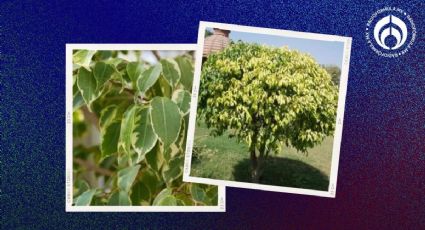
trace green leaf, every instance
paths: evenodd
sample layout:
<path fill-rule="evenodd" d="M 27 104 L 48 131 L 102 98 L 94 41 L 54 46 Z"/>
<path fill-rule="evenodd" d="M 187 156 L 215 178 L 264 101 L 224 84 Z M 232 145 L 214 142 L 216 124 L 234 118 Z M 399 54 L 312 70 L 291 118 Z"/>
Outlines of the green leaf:
<path fill-rule="evenodd" d="M 73 64 L 74 64 L 88 68 L 89 68 L 90 63 L 93 56 L 96 52 L 97 51 L 91 50 L 80 50 L 73 54 Z"/>
<path fill-rule="evenodd" d="M 135 124 L 134 128 L 132 141 L 132 145 L 134 149 L 138 154 L 138 161 L 144 159 L 144 155 L 152 149 L 157 141 L 157 136 L 154 131 L 152 125 L 149 112 L 149 108 L 144 108 L 136 112 L 135 117 Z"/>
<path fill-rule="evenodd" d="M 168 149 L 172 143 L 173 143 L 177 140 L 181 124 L 181 116 L 178 107 L 174 102 L 167 98 L 163 97 L 154 97 L 151 102 L 151 118 L 154 130 L 163 144 L 164 145 L 164 149 Z"/>
<path fill-rule="evenodd" d="M 181 73 L 181 77 L 180 82 L 187 90 L 191 91 L 193 82 L 194 72 L 193 67 L 191 61 L 187 58 L 181 56 L 176 58 L 176 62 L 177 62 Z"/>
<path fill-rule="evenodd" d="M 177 200 L 177 205 L 186 206 L 194 206 L 194 202 L 191 198 L 190 194 L 181 193 L 177 193 L 175 196 L 175 197 Z"/>
<path fill-rule="evenodd" d="M 78 196 L 80 195 L 84 192 L 90 189 L 90 187 L 87 182 L 81 179 L 78 179 L 75 183 L 74 187 L 78 188 L 78 190 L 74 195 L 74 196 Z"/>
<path fill-rule="evenodd" d="M 110 105 L 103 109 L 102 108 L 101 114 L 99 120 L 99 124 L 101 128 L 104 127 L 108 126 L 115 118 L 117 106 L 115 105 Z M 119 118 L 118 120 L 120 120 Z"/>
<path fill-rule="evenodd" d="M 108 50 L 101 50 L 99 51 L 98 51 L 95 57 L 96 60 L 102 60 L 109 59 L 112 55 L 112 51 Z"/>
<path fill-rule="evenodd" d="M 170 188 L 166 188 L 162 190 L 155 198 L 153 202 L 153 205 L 156 206 L 161 204 L 161 201 L 167 197 L 172 195 L 172 189 Z"/>
<path fill-rule="evenodd" d="M 160 75 L 162 70 L 162 66 L 159 64 L 156 65 L 151 67 L 142 73 L 142 77 L 138 79 L 137 83 L 138 89 L 141 93 L 144 93 L 153 86 L 158 79 Z"/>
<path fill-rule="evenodd" d="M 158 187 L 160 187 L 164 184 L 153 170 L 149 168 L 145 168 L 141 173 L 140 182 L 141 182 L 146 185 L 150 192 L 150 193 L 152 196 L 156 194 L 158 189 Z"/>
<path fill-rule="evenodd" d="M 171 87 L 172 85 L 173 89 L 179 81 L 180 77 L 180 70 L 178 65 L 174 60 L 170 59 L 164 59 L 160 61 L 160 62 L 162 66 L 163 74 L 164 77 Z"/>
<path fill-rule="evenodd" d="M 189 92 L 185 90 L 175 90 L 173 94 L 172 99 L 177 105 L 180 109 L 181 111 L 184 115 L 188 113 L 190 108 L 190 106 L 191 96 Z"/>
<path fill-rule="evenodd" d="M 172 93 L 172 88 L 167 81 L 163 76 L 159 76 L 161 77 L 159 78 L 154 86 L 154 89 L 157 85 L 158 86 L 160 91 L 162 97 L 163 96 L 169 98 L 171 97 Z M 155 94 L 158 96 L 159 96 L 159 94 Z"/>
<path fill-rule="evenodd" d="M 183 168 L 183 164 L 184 160 L 183 156 L 180 156 L 173 159 L 169 162 L 167 166 L 163 171 L 162 175 L 164 179 L 165 182 L 170 186 L 174 180 L 175 180 L 181 176 L 182 174 Z"/>
<path fill-rule="evenodd" d="M 118 163 L 118 167 L 120 167 L 120 168 L 128 166 L 129 164 L 132 165 L 132 161 L 131 156 L 130 154 L 124 154 L 126 155 L 119 154 L 117 158 Z"/>
<path fill-rule="evenodd" d="M 158 201 L 156 205 L 161 206 L 177 206 L 177 201 L 175 197 L 171 195 L 169 195 L 162 198 L 162 199 Z"/>
<path fill-rule="evenodd" d="M 207 191 L 206 194 L 208 198 L 205 203 L 207 205 L 217 205 L 218 203 L 218 186 L 209 186 L 209 188 L 205 191 Z"/>
<path fill-rule="evenodd" d="M 143 66 L 141 63 L 137 62 L 131 62 L 127 64 L 126 68 L 128 76 L 133 84 L 135 85 L 136 84 L 138 79 L 142 73 L 143 71 Z"/>
<path fill-rule="evenodd" d="M 130 166 L 126 168 L 119 171 L 118 172 L 118 181 L 117 181 L 119 189 L 124 191 L 129 192 L 134 181 L 137 175 L 140 168 L 140 165 L 136 165 L 134 166 Z"/>
<path fill-rule="evenodd" d="M 75 111 L 85 104 L 84 100 L 80 92 L 81 91 L 77 91 L 73 96 L 73 111 Z"/>
<path fill-rule="evenodd" d="M 96 191 L 96 189 L 91 189 L 86 191 L 76 198 L 75 199 L 75 205 L 78 206 L 89 206 L 91 203 L 93 197 Z"/>
<path fill-rule="evenodd" d="M 113 66 L 109 64 L 107 64 L 103 62 L 97 62 L 94 67 L 93 73 L 95 78 L 97 82 L 97 90 L 99 90 L 111 77 L 114 72 L 115 71 Z"/>
<path fill-rule="evenodd" d="M 97 83 L 95 78 L 92 72 L 83 67 L 80 67 L 78 71 L 77 84 L 83 98 L 87 105 L 88 104 L 89 104 L 95 100 L 98 96 L 96 91 L 97 87 Z"/>
<path fill-rule="evenodd" d="M 123 191 L 117 191 L 111 196 L 109 200 L 108 205 L 113 206 L 129 206 L 132 204 L 129 196 L 127 192 Z"/>
<path fill-rule="evenodd" d="M 149 202 L 151 197 L 150 192 L 147 186 L 142 182 L 138 182 L 133 186 L 131 196 L 132 204 L 135 205 L 141 205 L 143 201 L 145 201 Z"/>
<path fill-rule="evenodd" d="M 132 136 L 134 128 L 135 114 L 138 109 L 138 107 L 134 106 L 130 106 L 124 114 L 121 124 L 121 131 L 118 146 L 118 150 L 123 152 L 127 154 L 128 156 L 130 153 L 132 140 Z"/>
<path fill-rule="evenodd" d="M 191 192 L 193 199 L 199 202 L 204 202 L 206 198 L 206 194 L 205 191 L 196 184 L 192 184 L 191 187 Z"/>
<path fill-rule="evenodd" d="M 160 145 L 158 141 L 154 148 L 145 155 L 146 162 L 149 167 L 154 170 L 157 171 L 161 168 L 164 162 L 164 158 L 162 150 L 160 149 Z"/>
<path fill-rule="evenodd" d="M 110 64 L 116 67 L 117 66 L 124 61 L 122 60 L 124 59 L 118 58 L 112 58 L 106 61 L 107 64 Z"/>
<path fill-rule="evenodd" d="M 104 127 L 101 128 L 101 146 L 102 158 L 110 155 L 117 152 L 117 147 L 120 134 L 121 122 L 119 121 L 115 121 L 112 123 L 108 124 L 108 126 Z"/>
<path fill-rule="evenodd" d="M 170 146 L 170 148 L 163 150 L 164 163 L 167 162 L 169 162 L 171 159 L 172 149 Z"/>

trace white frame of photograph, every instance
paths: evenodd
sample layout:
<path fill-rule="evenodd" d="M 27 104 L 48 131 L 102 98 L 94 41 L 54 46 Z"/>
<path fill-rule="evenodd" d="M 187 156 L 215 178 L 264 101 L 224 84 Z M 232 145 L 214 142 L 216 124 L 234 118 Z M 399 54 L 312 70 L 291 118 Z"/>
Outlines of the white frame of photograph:
<path fill-rule="evenodd" d="M 194 44 L 66 44 L 66 122 L 66 174 L 65 185 L 66 189 L 65 200 L 66 205 L 65 208 L 66 212 L 225 212 L 225 186 L 218 186 L 218 206 L 72 206 L 73 192 L 73 166 L 72 159 L 73 155 L 72 114 L 73 109 L 72 102 L 72 71 L 73 67 L 72 60 L 72 51 L 76 49 L 101 50 L 140 50 L 151 51 L 155 50 L 162 51 L 195 51 L 195 55 L 197 46 Z"/>
<path fill-rule="evenodd" d="M 195 67 L 189 123 L 183 176 L 183 180 L 189 182 L 203 183 L 233 187 L 288 193 L 310 195 L 334 198 L 336 194 L 336 189 L 341 139 L 343 127 L 344 111 L 348 78 L 350 57 L 352 38 L 340 36 L 284 30 L 245 26 L 201 21 L 199 26 L 197 50 L 196 54 Z M 322 191 L 307 189 L 269 185 L 243 182 L 231 181 L 190 176 L 192 152 L 196 122 L 197 105 L 202 64 L 202 59 L 204 43 L 204 36 L 207 28 L 218 28 L 232 31 L 272 35 L 294 38 L 311 39 L 325 41 L 336 41 L 344 43 L 343 57 L 342 64 L 339 88 L 337 113 L 332 155 L 331 168 L 328 191 Z"/>

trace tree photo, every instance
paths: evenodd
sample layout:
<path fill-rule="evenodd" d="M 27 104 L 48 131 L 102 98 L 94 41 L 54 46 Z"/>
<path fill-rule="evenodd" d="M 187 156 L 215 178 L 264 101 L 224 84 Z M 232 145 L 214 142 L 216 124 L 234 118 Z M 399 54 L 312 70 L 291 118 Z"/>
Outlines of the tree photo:
<path fill-rule="evenodd" d="M 145 51 L 73 50 L 73 151 L 72 155 L 73 165 L 73 199 L 72 204 L 78 206 L 217 206 L 218 191 L 217 186 L 182 182 L 184 151 L 186 143 L 187 123 L 190 104 L 193 75 L 193 51 Z"/>
<path fill-rule="evenodd" d="M 206 29 L 215 33 L 204 40 L 203 59 L 200 78 L 194 140 L 192 155 L 190 177 L 205 178 L 223 181 L 231 181 L 328 191 L 330 177 L 334 136 L 336 122 L 343 43 L 287 38 L 272 35 L 251 33 L 225 29 L 210 28 Z"/>
<path fill-rule="evenodd" d="M 280 150 L 282 142 L 287 146 L 291 146 L 302 152 L 322 142 L 326 136 L 332 135 L 336 115 L 337 95 L 337 89 L 332 82 L 330 75 L 311 58 L 304 54 L 294 51 L 238 42 L 220 53 L 212 54 L 204 64 L 201 77 L 201 85 L 199 97 L 199 112 L 208 128 L 212 128 L 213 135 L 221 135 L 227 130 L 231 130 L 231 135 L 248 145 L 252 169 L 252 182 L 258 183 L 269 154 Z"/>

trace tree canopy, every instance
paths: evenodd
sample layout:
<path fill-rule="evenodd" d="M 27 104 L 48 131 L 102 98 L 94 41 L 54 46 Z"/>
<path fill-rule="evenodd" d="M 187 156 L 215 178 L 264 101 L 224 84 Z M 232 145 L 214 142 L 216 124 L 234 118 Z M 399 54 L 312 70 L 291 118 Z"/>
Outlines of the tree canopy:
<path fill-rule="evenodd" d="M 333 133 L 335 122 L 338 92 L 330 76 L 310 55 L 286 48 L 276 48 L 241 42 L 237 42 L 221 52 L 210 55 L 207 61 L 203 65 L 200 88 L 198 113 L 202 116 L 208 127 L 212 128 L 214 135 L 221 135 L 227 129 L 240 140 L 245 140 L 251 149 L 268 152 L 278 150 L 282 143 L 304 152 L 309 148 L 319 143 L 327 136 Z"/>

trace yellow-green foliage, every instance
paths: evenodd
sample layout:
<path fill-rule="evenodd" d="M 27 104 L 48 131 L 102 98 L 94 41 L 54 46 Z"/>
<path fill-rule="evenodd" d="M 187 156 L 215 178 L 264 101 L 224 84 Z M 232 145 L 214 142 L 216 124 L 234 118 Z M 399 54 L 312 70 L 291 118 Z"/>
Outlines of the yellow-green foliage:
<path fill-rule="evenodd" d="M 200 88 L 198 113 L 204 118 L 207 125 L 213 129 L 213 134 L 220 135 L 226 130 L 232 130 L 235 136 L 240 140 L 245 140 L 251 148 L 275 151 L 284 143 L 301 151 L 305 151 L 309 148 L 319 143 L 327 136 L 332 134 L 334 130 L 337 104 L 337 88 L 333 83 L 329 74 L 309 55 L 284 48 L 275 48 L 253 44 L 238 42 L 221 52 L 209 56 L 207 61 L 203 65 Z"/>

